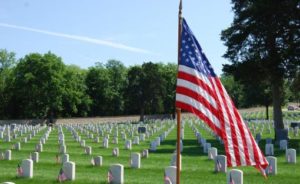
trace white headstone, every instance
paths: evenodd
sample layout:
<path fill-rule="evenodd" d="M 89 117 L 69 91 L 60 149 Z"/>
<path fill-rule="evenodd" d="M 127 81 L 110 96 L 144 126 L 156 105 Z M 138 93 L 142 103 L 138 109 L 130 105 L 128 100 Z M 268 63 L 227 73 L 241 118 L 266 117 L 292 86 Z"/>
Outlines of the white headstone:
<path fill-rule="evenodd" d="M 280 150 L 286 150 L 288 148 L 288 144 L 287 140 L 280 140 Z"/>
<path fill-rule="evenodd" d="M 113 139 L 113 143 L 116 144 L 118 144 L 118 137 L 114 137 Z"/>
<path fill-rule="evenodd" d="M 141 154 L 142 158 L 148 158 L 149 157 L 149 153 L 148 149 L 144 149 Z"/>
<path fill-rule="evenodd" d="M 131 167 L 134 168 L 140 168 L 141 166 L 141 158 L 140 153 L 131 153 Z"/>
<path fill-rule="evenodd" d="M 180 140 L 180 152 L 182 152 L 184 147 L 183 144 L 182 140 Z M 176 151 L 177 149 L 177 141 L 176 143 Z"/>
<path fill-rule="evenodd" d="M 131 150 L 132 149 L 132 145 L 131 140 L 126 140 L 125 145 L 125 149 L 127 150 Z"/>
<path fill-rule="evenodd" d="M 24 137 L 22 140 L 23 143 L 27 143 L 27 137 Z"/>
<path fill-rule="evenodd" d="M 81 140 L 80 143 L 81 147 L 85 147 L 85 140 Z"/>
<path fill-rule="evenodd" d="M 65 141 L 63 140 L 59 140 L 59 144 L 61 145 L 65 145 Z"/>
<path fill-rule="evenodd" d="M 39 152 L 43 152 L 43 144 L 39 143 L 36 145 L 36 151 Z"/>
<path fill-rule="evenodd" d="M 127 138 L 125 133 L 122 132 L 122 139 L 125 140 L 127 139 L 125 138 Z"/>
<path fill-rule="evenodd" d="M 140 134 L 139 139 L 140 137 L 140 141 L 145 141 L 145 134 Z"/>
<path fill-rule="evenodd" d="M 160 146 L 160 141 L 161 141 L 160 137 L 158 137 L 154 140 L 156 141 L 156 146 Z"/>
<path fill-rule="evenodd" d="M 81 143 L 81 136 L 78 136 L 76 140 L 76 141 Z"/>
<path fill-rule="evenodd" d="M 63 165 L 63 170 L 65 174 L 68 179 L 69 180 L 70 180 L 74 181 L 75 179 L 75 163 L 73 162 L 68 161 L 70 162 L 65 162 Z"/>
<path fill-rule="evenodd" d="M 184 128 L 181 128 L 180 137 L 181 135 L 181 140 L 185 139 L 184 138 Z"/>
<path fill-rule="evenodd" d="M 266 174 L 269 175 L 276 175 L 277 173 L 277 158 L 272 156 L 267 156 L 266 158 L 269 164 L 267 168 L 266 169 Z"/>
<path fill-rule="evenodd" d="M 274 155 L 274 145 L 272 144 L 266 144 L 265 147 L 265 154 L 269 156 L 270 155 Z"/>
<path fill-rule="evenodd" d="M 119 155 L 119 147 L 118 149 L 117 147 L 112 150 L 112 155 L 118 157 Z"/>
<path fill-rule="evenodd" d="M 294 149 L 287 149 L 286 152 L 286 160 L 287 162 L 292 164 L 296 164 L 296 150 Z"/>
<path fill-rule="evenodd" d="M 95 143 L 99 143 L 99 137 L 95 137 L 94 141 Z"/>
<path fill-rule="evenodd" d="M 176 184 L 176 166 L 170 166 L 165 168 L 164 180 L 166 180 L 163 182 L 167 183 L 169 182 L 169 183 L 171 182 L 171 184 Z M 169 181 L 167 180 L 171 180 Z"/>
<path fill-rule="evenodd" d="M 227 171 L 227 160 L 225 155 L 217 155 L 215 158 L 215 172 L 221 172 L 226 173 Z"/>
<path fill-rule="evenodd" d="M 208 149 L 208 159 L 214 160 L 215 158 L 218 154 L 218 152 L 217 148 L 213 147 L 212 147 Z"/>
<path fill-rule="evenodd" d="M 11 150 L 6 150 L 5 153 L 4 159 L 7 160 L 11 160 L 11 156 L 12 158 L 11 154 Z"/>
<path fill-rule="evenodd" d="M 205 143 L 203 148 L 203 152 L 206 153 L 208 153 L 208 149 L 212 148 L 211 147 L 211 143 Z"/>
<path fill-rule="evenodd" d="M 63 154 L 67 153 L 66 148 L 66 146 L 65 145 L 61 145 L 60 148 L 60 153 Z"/>
<path fill-rule="evenodd" d="M 11 137 L 9 132 L 5 137 L 5 141 L 7 142 L 11 142 Z"/>
<path fill-rule="evenodd" d="M 177 164 L 177 153 L 173 153 L 172 156 L 170 164 L 170 166 L 175 166 L 176 168 Z M 182 159 L 181 154 L 179 158 L 180 158 L 180 171 L 182 168 Z"/>
<path fill-rule="evenodd" d="M 63 159 L 61 159 L 62 161 L 61 160 L 62 163 L 69 162 L 69 154 L 63 154 L 61 158 Z"/>
<path fill-rule="evenodd" d="M 227 184 L 233 184 L 231 183 L 238 184 L 243 184 L 243 171 L 237 169 L 234 169 L 230 170 L 227 174 Z"/>
<path fill-rule="evenodd" d="M 31 155 L 31 157 L 33 162 L 38 163 L 39 161 L 39 152 L 33 152 Z"/>
<path fill-rule="evenodd" d="M 17 150 L 21 150 L 21 146 L 20 142 L 19 142 L 15 144 L 15 149 Z"/>
<path fill-rule="evenodd" d="M 139 145 L 139 137 L 137 136 L 135 136 L 133 142 L 133 144 Z"/>
<path fill-rule="evenodd" d="M 95 159 L 94 160 L 95 166 L 102 166 L 103 162 L 102 164 L 103 160 L 102 156 L 97 156 L 93 158 Z"/>
<path fill-rule="evenodd" d="M 33 176 L 33 161 L 31 159 L 27 159 L 22 161 L 21 167 L 23 171 L 23 175 L 21 176 L 28 178 L 32 178 Z"/>
<path fill-rule="evenodd" d="M 109 143 L 108 138 L 104 138 L 103 141 L 103 146 L 104 148 L 108 148 L 109 147 Z"/>
<path fill-rule="evenodd" d="M 85 148 L 85 152 L 87 155 L 91 155 L 92 153 L 92 147 L 90 146 L 86 146 Z"/>
<path fill-rule="evenodd" d="M 40 143 L 45 144 L 46 143 L 46 139 L 45 138 L 41 138 Z"/>
<path fill-rule="evenodd" d="M 115 165 L 111 165 L 109 170 L 108 173 L 108 181 L 109 179 L 108 183 L 117 184 L 123 184 L 124 182 L 124 166 L 120 164 L 113 164 Z"/>
<path fill-rule="evenodd" d="M 156 141 L 152 141 L 150 144 L 150 150 L 152 151 L 156 151 L 157 148 Z"/>

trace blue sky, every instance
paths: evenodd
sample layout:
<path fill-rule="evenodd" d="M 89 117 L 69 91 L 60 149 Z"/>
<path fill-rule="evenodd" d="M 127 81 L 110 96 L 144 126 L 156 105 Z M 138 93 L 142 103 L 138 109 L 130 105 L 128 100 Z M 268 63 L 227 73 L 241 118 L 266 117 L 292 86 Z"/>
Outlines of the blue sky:
<path fill-rule="evenodd" d="M 83 1 L 75 0 L 0 0 L 0 48 L 15 52 L 18 59 L 31 52 L 45 53 L 50 51 L 61 57 L 65 64 L 74 64 L 84 68 L 94 66 L 95 62 L 105 62 L 110 59 L 116 59 L 122 61 L 126 66 L 130 66 L 150 61 L 155 62 L 170 62 L 177 63 L 177 34 L 178 12 L 178 0 L 85 0 Z M 225 53 L 226 48 L 220 38 L 221 31 L 229 26 L 233 19 L 233 13 L 231 10 L 230 0 L 220 0 L 216 1 L 204 0 L 183 0 L 183 15 L 196 36 L 217 74 L 221 74 L 222 64 L 229 63 L 221 56 Z"/>

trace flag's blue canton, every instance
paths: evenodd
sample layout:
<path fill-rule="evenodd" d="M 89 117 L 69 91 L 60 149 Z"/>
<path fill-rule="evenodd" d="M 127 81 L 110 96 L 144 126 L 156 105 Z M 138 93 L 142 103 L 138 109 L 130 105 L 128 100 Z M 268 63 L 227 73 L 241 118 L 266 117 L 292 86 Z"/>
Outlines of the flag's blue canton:
<path fill-rule="evenodd" d="M 180 59 L 180 64 L 183 65 L 187 66 L 191 68 L 194 68 L 207 76 L 215 77 L 216 76 L 208 60 L 205 55 L 202 51 L 202 49 L 200 45 L 194 36 L 192 32 L 188 26 L 185 20 L 186 19 L 183 19 L 182 28 L 181 40 Z"/>

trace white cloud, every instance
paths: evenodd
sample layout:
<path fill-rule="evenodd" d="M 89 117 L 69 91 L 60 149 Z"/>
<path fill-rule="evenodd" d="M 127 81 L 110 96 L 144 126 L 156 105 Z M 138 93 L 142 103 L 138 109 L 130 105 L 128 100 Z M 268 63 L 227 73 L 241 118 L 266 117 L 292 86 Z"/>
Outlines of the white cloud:
<path fill-rule="evenodd" d="M 3 27 L 15 29 L 27 31 L 39 33 L 53 36 L 65 38 L 79 41 L 96 44 L 98 45 L 102 45 L 119 49 L 126 50 L 132 52 L 148 54 L 153 54 L 152 52 L 144 49 L 133 47 L 119 43 L 114 42 L 110 41 L 97 39 L 84 36 L 75 35 L 62 33 L 55 32 L 44 30 L 27 27 L 9 24 L 4 23 L 0 23 L 0 27 Z"/>

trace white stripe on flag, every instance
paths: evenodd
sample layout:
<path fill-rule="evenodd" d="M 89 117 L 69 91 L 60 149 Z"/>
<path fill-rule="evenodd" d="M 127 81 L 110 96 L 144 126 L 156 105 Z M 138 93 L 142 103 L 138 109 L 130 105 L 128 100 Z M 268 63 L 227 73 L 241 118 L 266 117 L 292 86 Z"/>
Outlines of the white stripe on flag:
<path fill-rule="evenodd" d="M 236 160 L 234 152 L 234 148 L 233 145 L 231 131 L 229 123 L 228 125 L 229 119 L 229 118 L 226 112 L 226 110 L 224 106 L 224 103 L 222 97 L 218 88 L 215 80 L 211 80 L 212 83 L 214 87 L 214 89 L 218 98 L 219 104 L 223 113 L 223 119 L 225 131 L 225 135 L 224 139 L 228 140 L 227 141 L 227 148 L 230 158 L 232 166 L 235 166 L 236 164 Z M 222 120 L 221 121 L 222 123 Z"/>
<path fill-rule="evenodd" d="M 217 105 L 216 102 L 212 96 L 205 90 L 200 86 L 197 85 L 193 83 L 186 80 L 185 80 L 178 78 L 177 81 L 177 86 L 180 86 L 191 90 L 195 92 L 204 98 L 216 109 L 217 109 Z"/>
<path fill-rule="evenodd" d="M 212 89 L 212 86 L 208 78 L 200 72 L 199 72 L 196 70 L 192 68 L 188 67 L 184 65 L 179 65 L 178 70 L 178 71 L 186 73 L 195 77 L 199 79 L 200 80 L 201 80 Z"/>
<path fill-rule="evenodd" d="M 216 127 L 221 128 L 220 123 L 217 117 L 216 117 L 212 114 L 210 110 L 209 110 L 204 106 L 196 100 L 188 96 L 176 93 L 176 101 L 182 102 L 191 106 L 195 108 L 201 112 L 208 118 L 213 122 Z"/>

